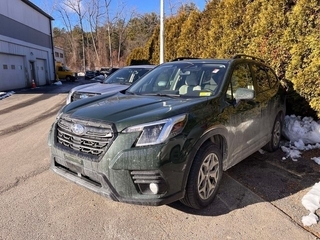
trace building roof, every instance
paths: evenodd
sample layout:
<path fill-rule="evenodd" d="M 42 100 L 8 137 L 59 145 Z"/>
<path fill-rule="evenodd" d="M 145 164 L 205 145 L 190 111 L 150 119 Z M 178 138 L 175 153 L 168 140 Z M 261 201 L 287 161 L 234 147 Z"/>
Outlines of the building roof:
<path fill-rule="evenodd" d="M 28 0 L 20 0 L 23 2 L 40 13 L 45 16 L 51 20 L 54 20 L 54 18 L 52 17 L 37 6 Z"/>

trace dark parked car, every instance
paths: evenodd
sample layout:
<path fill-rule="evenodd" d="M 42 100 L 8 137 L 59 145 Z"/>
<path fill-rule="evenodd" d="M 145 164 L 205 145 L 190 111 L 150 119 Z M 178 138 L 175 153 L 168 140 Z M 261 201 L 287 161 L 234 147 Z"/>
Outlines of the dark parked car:
<path fill-rule="evenodd" d="M 146 73 L 155 67 L 155 65 L 138 65 L 136 66 L 126 66 L 115 72 L 107 78 L 100 79 L 99 83 L 95 83 L 82 85 L 76 87 L 70 90 L 66 102 L 67 104 L 73 101 L 94 96 L 105 94 L 108 94 L 121 91 L 127 89 L 131 84 L 137 80 Z"/>
<path fill-rule="evenodd" d="M 179 200 L 187 206 L 198 209 L 203 208 L 211 204 L 218 190 L 223 172 L 262 148 L 272 152 L 279 148 L 283 121 L 285 114 L 285 96 L 275 72 L 260 59 L 245 55 L 237 55 L 230 59 L 182 59 L 162 64 L 145 75 L 125 91 L 87 99 L 68 104 L 61 109 L 50 131 L 48 143 L 51 149 L 51 169 L 62 176 L 97 193 L 110 198 L 115 201 L 148 205 L 160 205 Z"/>
<path fill-rule="evenodd" d="M 120 69 L 121 68 L 112 67 L 108 68 L 104 67 L 100 69 L 100 74 L 105 75 L 106 77 L 110 75 L 114 72 Z"/>
<path fill-rule="evenodd" d="M 96 76 L 94 71 L 86 71 L 85 74 L 85 79 L 90 79 L 95 77 Z"/>

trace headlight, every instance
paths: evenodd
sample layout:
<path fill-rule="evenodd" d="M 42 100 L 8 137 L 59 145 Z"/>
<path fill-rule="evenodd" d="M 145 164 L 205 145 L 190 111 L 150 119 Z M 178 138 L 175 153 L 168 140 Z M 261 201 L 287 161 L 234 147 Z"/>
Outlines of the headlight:
<path fill-rule="evenodd" d="M 187 120 L 187 114 L 182 114 L 184 115 L 179 115 L 174 117 L 158 121 L 142 124 L 130 127 L 122 131 L 122 133 L 141 132 L 141 133 L 137 141 L 136 146 L 140 146 L 153 145 L 158 144 L 163 142 L 169 138 L 173 137 L 182 132 L 183 129 Z"/>

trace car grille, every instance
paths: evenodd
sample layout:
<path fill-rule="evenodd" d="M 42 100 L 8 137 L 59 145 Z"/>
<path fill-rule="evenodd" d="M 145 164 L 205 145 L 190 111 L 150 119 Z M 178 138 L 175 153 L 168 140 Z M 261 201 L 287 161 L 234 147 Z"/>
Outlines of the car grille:
<path fill-rule="evenodd" d="M 92 93 L 78 92 L 74 92 L 71 98 L 71 100 L 72 102 L 80 99 L 92 97 L 99 95 L 101 94 L 96 93 Z"/>
<path fill-rule="evenodd" d="M 111 143 L 114 138 L 114 132 L 112 128 L 109 124 L 98 122 L 92 122 L 75 119 L 65 117 L 59 119 L 57 125 L 57 143 L 64 147 L 67 147 L 68 149 L 76 151 L 87 156 L 99 157 L 108 147 Z M 75 126 L 79 127 L 80 124 L 82 128 L 82 132 L 80 133 Z"/>

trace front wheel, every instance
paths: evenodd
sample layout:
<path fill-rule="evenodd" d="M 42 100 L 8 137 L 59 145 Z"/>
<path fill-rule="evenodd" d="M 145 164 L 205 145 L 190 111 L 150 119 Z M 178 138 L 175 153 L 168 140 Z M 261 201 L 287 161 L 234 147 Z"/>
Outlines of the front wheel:
<path fill-rule="evenodd" d="M 199 149 L 195 157 L 193 164 L 191 168 L 186 188 L 186 192 L 184 198 L 180 200 L 183 204 L 188 206 L 192 208 L 199 209 L 207 207 L 213 201 L 216 194 L 221 181 L 222 175 L 222 156 L 221 152 L 218 147 L 211 143 L 206 143 Z"/>

